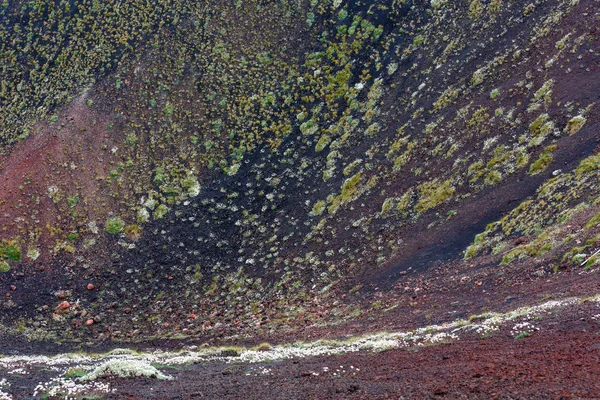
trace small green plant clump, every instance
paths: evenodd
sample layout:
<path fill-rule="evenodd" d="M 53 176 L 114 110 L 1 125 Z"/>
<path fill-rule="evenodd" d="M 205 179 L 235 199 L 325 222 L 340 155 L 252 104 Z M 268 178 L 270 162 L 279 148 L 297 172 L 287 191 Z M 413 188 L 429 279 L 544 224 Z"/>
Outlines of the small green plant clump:
<path fill-rule="evenodd" d="M 530 337 L 531 335 L 531 333 L 527 331 L 522 331 L 516 335 L 514 339 L 517 340 L 524 339 L 522 338 Z"/>
<path fill-rule="evenodd" d="M 65 379 L 73 380 L 76 379 L 81 378 L 87 375 L 88 371 L 85 370 L 80 368 L 73 368 L 68 370 L 65 374 Z"/>
<path fill-rule="evenodd" d="M 455 189 L 449 179 L 443 182 L 439 182 L 438 180 L 434 180 L 423 184 L 419 187 L 420 199 L 415 208 L 416 211 L 421 213 L 436 207 L 450 198 L 454 193 Z"/>
<path fill-rule="evenodd" d="M 0 247 L 0 258 L 7 259 L 14 261 L 20 261 L 22 257 L 22 251 L 20 246 L 14 241 L 10 241 L 8 242 L 4 242 Z"/>
<path fill-rule="evenodd" d="M 573 135 L 580 131 L 587 121 L 587 119 L 583 116 L 581 114 L 570 119 L 567 123 L 565 130 L 569 135 Z"/>
<path fill-rule="evenodd" d="M 5 273 L 9 271 L 10 271 L 11 267 L 10 266 L 6 261 L 2 260 L 0 260 L 0 273 Z"/>
<path fill-rule="evenodd" d="M 538 159 L 531 164 L 528 172 L 531 175 L 535 175 L 540 173 L 546 169 L 551 163 L 553 158 L 552 153 L 557 148 L 556 145 L 552 145 L 545 148 L 544 152 L 540 155 Z"/>
<path fill-rule="evenodd" d="M 117 217 L 111 217 L 106 220 L 105 225 L 105 229 L 107 233 L 112 234 L 119 234 L 123 232 L 125 227 L 125 223 L 121 218 Z"/>

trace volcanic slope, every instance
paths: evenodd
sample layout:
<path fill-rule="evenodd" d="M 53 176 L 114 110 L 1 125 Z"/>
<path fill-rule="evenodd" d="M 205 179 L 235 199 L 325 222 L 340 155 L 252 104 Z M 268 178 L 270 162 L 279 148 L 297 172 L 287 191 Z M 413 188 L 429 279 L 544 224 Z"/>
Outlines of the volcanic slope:
<path fill-rule="evenodd" d="M 26 342 L 146 342 L 165 339 L 250 343 L 267 337 L 274 342 L 414 326 L 529 304 L 543 296 L 592 295 L 597 288 L 597 243 L 600 238 L 598 126 L 600 87 L 598 1 L 398 1 L 215 1 L 48 1 L 4 2 L 0 6 L 1 59 L 0 128 L 2 142 L 0 282 L 3 290 L 0 327 L 7 350 Z"/>

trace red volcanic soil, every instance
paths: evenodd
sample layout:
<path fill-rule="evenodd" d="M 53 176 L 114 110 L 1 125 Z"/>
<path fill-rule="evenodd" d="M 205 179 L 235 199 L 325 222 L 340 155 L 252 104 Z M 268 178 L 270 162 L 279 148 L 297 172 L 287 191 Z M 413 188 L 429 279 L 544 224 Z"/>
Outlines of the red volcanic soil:
<path fill-rule="evenodd" d="M 171 381 L 135 380 L 111 380 L 111 385 L 118 390 L 106 399 L 198 399 L 202 398 L 243 399 L 401 399 L 445 398 L 512 399 L 539 398 L 563 399 L 578 398 L 597 398 L 600 394 L 600 337 L 599 308 L 597 302 L 586 302 L 531 322 L 540 329 L 524 339 L 515 339 L 510 330 L 514 324 L 508 324 L 488 338 L 477 337 L 473 334 L 456 342 L 431 346 L 419 346 L 376 353 L 358 352 L 343 355 L 255 364 L 215 363 L 192 365 L 181 370 L 164 371 L 177 378 Z"/>
<path fill-rule="evenodd" d="M 36 244 L 42 247 L 40 262 L 46 260 L 50 250 L 58 238 L 57 229 L 71 229 L 97 217 L 98 212 L 93 210 L 96 205 L 110 200 L 103 181 L 116 157 L 110 150 L 113 146 L 115 133 L 107 129 L 111 121 L 102 113 L 87 106 L 85 93 L 62 109 L 58 121 L 41 123 L 32 128 L 32 137 L 13 146 L 7 153 L 0 156 L 0 201 L 3 211 L 0 215 L 0 225 L 4 228 L 0 235 L 4 240 L 17 238 L 22 242 L 31 242 L 34 233 Z M 68 220 L 69 211 L 65 198 L 76 195 L 80 198 L 78 217 Z M 50 197 L 48 188 L 53 186 L 59 189 L 59 198 L 55 201 Z"/>

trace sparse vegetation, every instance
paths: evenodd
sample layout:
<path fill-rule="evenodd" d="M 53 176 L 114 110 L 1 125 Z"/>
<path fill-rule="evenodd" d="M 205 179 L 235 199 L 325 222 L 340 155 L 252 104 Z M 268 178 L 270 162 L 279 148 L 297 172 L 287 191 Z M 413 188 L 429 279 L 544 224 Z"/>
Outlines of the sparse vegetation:
<path fill-rule="evenodd" d="M 533 181 L 540 185 L 536 200 L 509 211 L 465 249 L 444 249 L 443 256 L 459 258 L 461 253 L 475 266 L 480 255 L 491 255 L 511 268 L 530 258 L 557 259 L 568 253 L 565 263 L 592 251 L 589 237 L 572 236 L 581 244 L 563 243 L 554 229 L 583 192 L 592 205 L 599 161 L 593 156 L 571 172 L 563 164 L 575 147 L 562 145 L 569 134 L 586 141 L 596 112 L 586 94 L 564 92 L 575 75 L 587 74 L 595 43 L 583 23 L 564 31 L 561 25 L 578 4 L 563 0 L 544 5 L 475 0 L 464 3 L 436 0 L 418 3 L 378 0 L 366 4 L 338 1 L 275 2 L 135 1 L 121 3 L 80 0 L 73 2 L 6 2 L 0 6 L 1 58 L 0 125 L 6 182 L 2 193 L 1 278 L 9 289 L 14 275 L 36 288 L 49 272 L 60 271 L 53 285 L 73 289 L 73 296 L 59 299 L 70 304 L 57 310 L 56 298 L 42 300 L 22 318 L 21 280 L 4 299 L 0 325 L 24 335 L 54 340 L 134 340 L 269 332 L 276 328 L 288 333 L 301 324 L 319 326 L 403 308 L 405 303 L 376 298 L 365 311 L 344 287 L 351 277 L 383 274 L 402 257 L 422 257 L 412 246 L 423 230 L 445 243 L 456 225 L 471 231 L 483 218 L 480 208 L 488 204 L 507 204 L 505 189 L 510 186 L 511 203 L 534 195 Z M 394 277 L 413 290 L 412 272 Z M 528 243 L 513 244 L 510 235 L 528 236 Z M 585 234 L 596 235 L 597 226 L 591 223 Z M 419 308 L 420 294 L 407 306 Z"/>

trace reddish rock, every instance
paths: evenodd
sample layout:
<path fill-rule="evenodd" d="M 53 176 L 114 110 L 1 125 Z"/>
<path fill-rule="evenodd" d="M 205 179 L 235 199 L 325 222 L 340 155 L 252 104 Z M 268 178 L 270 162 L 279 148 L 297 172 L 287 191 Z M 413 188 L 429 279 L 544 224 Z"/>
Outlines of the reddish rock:
<path fill-rule="evenodd" d="M 96 287 L 91 283 L 90 282 L 87 286 L 87 289 L 91 291 L 92 290 Z"/>
<path fill-rule="evenodd" d="M 94 320 L 93 319 L 89 319 L 87 320 L 86 321 L 86 326 L 90 326 L 94 324 Z"/>

